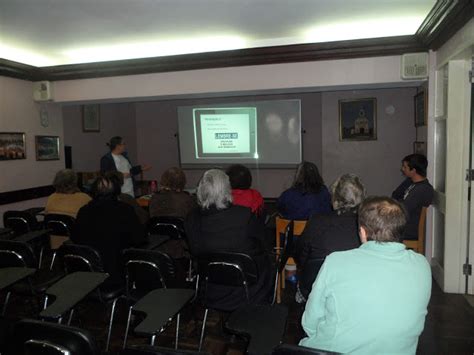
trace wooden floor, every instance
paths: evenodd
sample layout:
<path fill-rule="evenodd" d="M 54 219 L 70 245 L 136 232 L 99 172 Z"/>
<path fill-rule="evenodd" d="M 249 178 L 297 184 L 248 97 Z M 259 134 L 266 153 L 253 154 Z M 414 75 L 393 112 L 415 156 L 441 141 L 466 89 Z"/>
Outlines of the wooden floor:
<path fill-rule="evenodd" d="M 462 295 L 444 294 L 434 282 L 424 331 L 419 339 L 418 354 L 474 354 L 474 309 Z M 245 339 L 233 338 L 222 329 L 220 315 L 211 312 L 204 345 L 205 350 L 211 354 L 244 354 L 246 344 Z M 73 325 L 87 329 L 95 336 L 101 346 L 105 346 L 107 310 L 103 306 L 84 303 L 79 308 L 73 321 Z M 203 312 L 199 309 L 190 307 L 183 312 L 180 330 L 180 349 L 196 349 L 199 341 L 199 334 Z M 296 344 L 304 334 L 300 325 L 301 315 L 304 308 L 294 302 L 294 288 L 290 287 L 284 291 L 283 303 L 289 307 L 289 317 L 287 327 L 283 342 L 292 344 Z M 37 314 L 38 304 L 32 299 L 26 300 L 13 297 L 7 312 L 6 317 L 12 320 L 27 317 L 33 317 Z M 122 302 L 119 306 L 113 330 L 111 354 L 117 354 L 121 348 L 125 329 L 126 313 L 126 305 Z M 168 347 L 174 347 L 174 339 L 175 323 L 173 322 L 157 340 L 156 344 Z M 145 344 L 149 340 L 131 335 L 127 344 Z"/>

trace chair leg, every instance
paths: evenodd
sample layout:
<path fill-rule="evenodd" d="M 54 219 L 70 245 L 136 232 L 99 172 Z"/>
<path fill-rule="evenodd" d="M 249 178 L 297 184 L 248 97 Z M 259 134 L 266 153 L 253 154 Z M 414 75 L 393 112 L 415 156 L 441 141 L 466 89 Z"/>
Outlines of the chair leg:
<path fill-rule="evenodd" d="M 71 323 L 73 316 L 74 312 L 74 308 L 72 308 L 70 312 L 67 325 L 69 326 Z"/>
<path fill-rule="evenodd" d="M 176 332 L 175 339 L 176 337 L 175 342 L 175 348 L 177 351 L 178 347 L 179 330 L 180 320 L 180 313 L 177 314 Z"/>
<path fill-rule="evenodd" d="M 154 346 L 156 337 L 156 334 L 155 334 L 151 337 L 150 344 L 152 346 Z"/>
<path fill-rule="evenodd" d="M 208 308 L 206 308 L 204 317 L 201 332 L 199 346 L 199 351 L 201 351 L 203 342 L 205 329 L 208 313 Z"/>
<path fill-rule="evenodd" d="M 54 269 L 53 268 L 54 264 L 57 252 L 58 251 L 53 251 L 52 260 L 51 259 L 50 270 Z"/>
<path fill-rule="evenodd" d="M 127 320 L 126 330 L 125 333 L 123 345 L 123 349 L 125 349 L 128 335 L 130 323 L 132 310 L 132 308 L 130 305 L 129 310 Z"/>
<path fill-rule="evenodd" d="M 6 312 L 6 310 L 9 300 L 11 293 L 11 291 L 9 291 L 6 295 L 3 306 L 2 311 L 2 316 L 4 316 Z"/>
<path fill-rule="evenodd" d="M 110 342 L 112 327 L 115 310 L 116 303 L 118 299 L 117 297 L 113 302 L 112 304 L 110 320 L 108 330 L 108 332 L 106 344 L 106 351 L 108 351 Z"/>
<path fill-rule="evenodd" d="M 47 306 L 48 302 L 48 295 L 45 295 L 44 300 L 43 306 L 43 310 L 45 310 Z"/>
<path fill-rule="evenodd" d="M 41 268 L 43 257 L 44 247 L 41 247 L 39 255 L 38 268 L 38 269 L 42 269 Z"/>

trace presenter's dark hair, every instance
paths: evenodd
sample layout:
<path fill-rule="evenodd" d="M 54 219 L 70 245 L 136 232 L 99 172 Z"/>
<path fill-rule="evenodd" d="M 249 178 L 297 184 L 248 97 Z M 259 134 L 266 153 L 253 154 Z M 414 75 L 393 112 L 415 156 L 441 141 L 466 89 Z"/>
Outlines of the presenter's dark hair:
<path fill-rule="evenodd" d="M 304 161 L 298 166 L 294 180 L 293 187 L 305 193 L 317 193 L 321 190 L 324 185 L 324 182 L 321 176 L 317 167 L 314 163 Z"/>
<path fill-rule="evenodd" d="M 102 175 L 96 179 L 92 185 L 91 189 L 91 193 L 94 199 L 116 199 L 121 191 L 121 187 L 118 179 Z"/>
<path fill-rule="evenodd" d="M 234 164 L 229 167 L 226 171 L 226 173 L 229 177 L 232 190 L 233 189 L 238 189 L 245 190 L 250 188 L 252 184 L 252 178 L 250 170 L 246 166 L 239 164 Z"/>
<path fill-rule="evenodd" d="M 123 138 L 119 136 L 115 136 L 110 139 L 109 143 L 106 144 L 110 149 L 112 152 L 118 145 L 122 144 L 123 140 Z"/>
<path fill-rule="evenodd" d="M 406 214 L 402 205 L 397 201 L 388 197 L 370 197 L 364 200 L 359 207 L 358 218 L 359 226 L 364 228 L 367 233 L 367 239 L 370 240 L 380 242 L 399 242 L 402 240 L 404 231 L 406 224 Z"/>
<path fill-rule="evenodd" d="M 420 154 L 410 154 L 412 155 L 408 155 L 403 158 L 402 162 L 406 162 L 409 168 L 411 169 L 415 169 L 420 176 L 426 177 L 426 174 L 428 163 L 427 159 L 424 155 Z"/>
<path fill-rule="evenodd" d="M 183 170 L 177 167 L 173 167 L 166 170 L 162 175 L 160 181 L 161 188 L 174 191 L 179 191 L 183 190 L 186 184 L 186 177 Z"/>

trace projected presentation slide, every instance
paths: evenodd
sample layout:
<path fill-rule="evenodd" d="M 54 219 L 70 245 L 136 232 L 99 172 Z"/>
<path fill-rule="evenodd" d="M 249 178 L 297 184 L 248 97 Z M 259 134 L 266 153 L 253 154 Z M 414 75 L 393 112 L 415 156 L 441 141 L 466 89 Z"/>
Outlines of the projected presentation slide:
<path fill-rule="evenodd" d="M 193 116 L 195 143 L 196 159 L 217 158 L 245 158 L 258 159 L 257 144 L 257 111 L 255 107 L 222 107 L 220 108 L 199 108 L 193 109 Z"/>

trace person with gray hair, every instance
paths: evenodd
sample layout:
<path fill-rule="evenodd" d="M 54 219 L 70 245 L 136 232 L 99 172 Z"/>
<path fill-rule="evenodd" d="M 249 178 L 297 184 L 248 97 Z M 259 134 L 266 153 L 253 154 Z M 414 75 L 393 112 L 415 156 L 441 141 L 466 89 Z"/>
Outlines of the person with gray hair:
<path fill-rule="evenodd" d="M 197 199 L 199 207 L 190 212 L 185 221 L 185 229 L 191 254 L 197 257 L 206 254 L 220 252 L 233 252 L 247 254 L 253 258 L 257 267 L 259 277 L 257 283 L 249 288 L 250 302 L 255 303 L 265 302 L 271 293 L 272 287 L 272 280 L 269 256 L 264 253 L 264 228 L 263 223 L 259 221 L 249 208 L 232 204 L 231 186 L 228 175 L 223 171 L 216 169 L 212 169 L 205 172 L 198 184 L 197 191 Z M 217 309 L 232 311 L 246 302 L 242 289 L 238 288 L 209 284 L 207 290 L 207 300 Z"/>
<path fill-rule="evenodd" d="M 358 235 L 357 212 L 358 207 L 365 197 L 365 189 L 359 177 L 354 174 L 345 174 L 337 178 L 331 187 L 331 198 L 333 210 L 330 214 L 313 214 L 307 222 L 304 232 L 296 242 L 295 251 L 295 257 L 300 275 L 299 289 L 304 300 L 311 290 L 311 286 L 317 275 L 320 268 L 306 267 L 318 259 L 322 261 L 325 257 L 335 251 L 341 251 L 353 249 L 359 247 L 360 243 Z"/>

